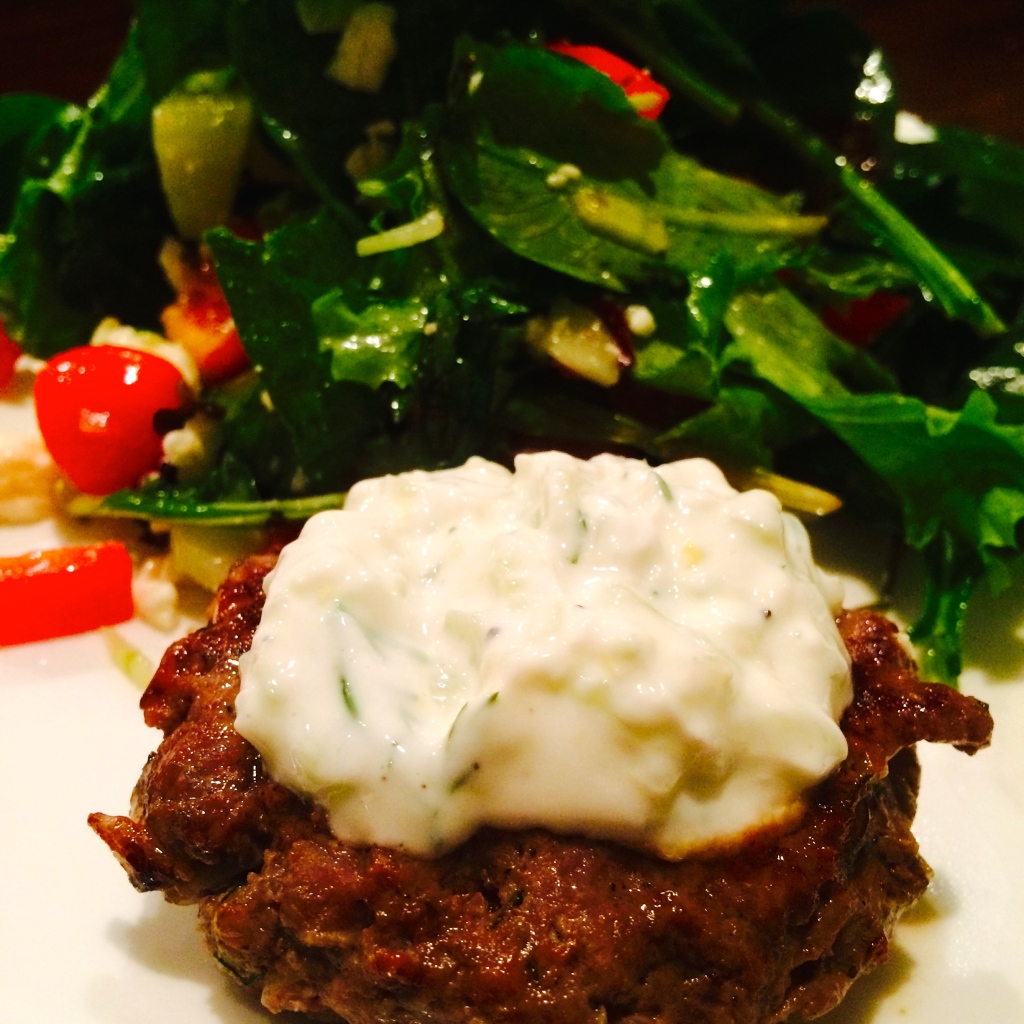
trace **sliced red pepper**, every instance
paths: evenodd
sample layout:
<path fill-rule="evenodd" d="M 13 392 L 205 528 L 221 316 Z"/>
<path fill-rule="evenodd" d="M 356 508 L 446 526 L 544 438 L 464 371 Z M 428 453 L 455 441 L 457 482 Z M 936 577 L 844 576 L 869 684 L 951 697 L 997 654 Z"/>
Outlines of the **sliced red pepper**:
<path fill-rule="evenodd" d="M 670 97 L 669 91 L 653 79 L 647 71 L 638 68 L 627 61 L 598 46 L 590 45 L 576 45 L 561 40 L 548 45 L 548 50 L 579 60 L 605 75 L 622 88 L 630 102 L 642 117 L 654 120 L 661 115 Z"/>
<path fill-rule="evenodd" d="M 194 357 L 204 383 L 216 383 L 226 380 L 248 368 L 249 360 L 243 347 L 228 303 L 217 278 L 212 260 L 204 252 L 196 265 L 181 263 L 174 270 L 179 293 L 176 301 L 165 309 L 161 316 L 167 338 L 182 345 Z"/>
<path fill-rule="evenodd" d="M 124 545 L 117 542 L 107 542 L 95 545 L 34 552 L 22 556 L 0 558 L 0 647 L 77 634 L 126 621 L 133 616 L 131 557 Z"/>
<path fill-rule="evenodd" d="M 822 322 L 835 334 L 858 347 L 869 347 L 889 328 L 905 315 L 912 303 L 906 296 L 884 291 L 878 291 L 866 298 L 850 300 L 844 307 L 828 306 L 821 313 Z"/>
<path fill-rule="evenodd" d="M 15 365 L 21 353 L 19 346 L 8 337 L 1 321 L 0 324 L 0 389 L 4 388 L 13 379 Z"/>

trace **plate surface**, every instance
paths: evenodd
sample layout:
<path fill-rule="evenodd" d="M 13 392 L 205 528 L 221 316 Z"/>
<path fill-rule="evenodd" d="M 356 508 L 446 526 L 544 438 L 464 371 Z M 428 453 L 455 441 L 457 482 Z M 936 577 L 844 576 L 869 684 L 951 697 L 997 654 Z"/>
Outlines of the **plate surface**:
<path fill-rule="evenodd" d="M 137 707 L 139 692 L 111 663 L 101 636 L 85 636 L 0 650 L 0 881 L 4 894 L 0 925 L 0 956 L 4 980 L 0 1024 L 245 1024 L 300 1020 L 294 1015 L 271 1017 L 239 992 L 206 954 L 191 909 L 167 905 L 158 894 L 137 895 L 113 857 L 85 825 L 88 812 L 126 812 L 135 778 L 160 735 L 146 728 Z M 975 610 L 964 689 L 990 702 L 996 722 L 995 744 L 972 759 L 947 748 L 921 748 L 924 777 L 915 832 L 935 875 L 929 893 L 900 923 L 889 964 L 857 984 L 845 1004 L 823 1020 L 831 1024 L 1020 1024 L 1024 1019 L 1024 649 L 1024 581 L 1024 574 L 1002 600 L 980 600 Z M 851 602 L 865 600 L 879 571 L 871 539 L 836 523 L 814 537 L 821 562 L 848 577 Z M 67 531 L 49 522 L 30 527 L 0 529 L 0 556 L 70 542 Z M 170 639 L 134 621 L 119 631 L 156 660 Z M 29 407 L 0 402 L 0 428 L 29 429 Z"/>

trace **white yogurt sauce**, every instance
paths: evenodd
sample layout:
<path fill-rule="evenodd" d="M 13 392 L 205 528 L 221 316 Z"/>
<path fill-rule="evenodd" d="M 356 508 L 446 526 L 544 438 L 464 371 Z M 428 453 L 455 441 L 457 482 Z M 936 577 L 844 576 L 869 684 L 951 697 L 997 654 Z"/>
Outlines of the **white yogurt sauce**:
<path fill-rule="evenodd" d="M 797 810 L 804 790 L 830 772 L 847 753 L 837 721 L 852 696 L 848 656 L 834 622 L 841 588 L 813 565 L 806 531 L 767 491 L 736 492 L 707 460 L 689 460 L 659 467 L 607 454 L 585 462 L 557 452 L 519 456 L 514 473 L 478 458 L 454 470 L 410 473 L 360 482 L 342 510 L 314 516 L 268 578 L 265 610 L 251 650 L 242 660 L 237 729 L 259 749 L 275 779 L 323 804 L 338 838 L 437 856 L 485 825 L 512 828 L 535 826 L 620 840 L 671 858 L 736 837 Z"/>

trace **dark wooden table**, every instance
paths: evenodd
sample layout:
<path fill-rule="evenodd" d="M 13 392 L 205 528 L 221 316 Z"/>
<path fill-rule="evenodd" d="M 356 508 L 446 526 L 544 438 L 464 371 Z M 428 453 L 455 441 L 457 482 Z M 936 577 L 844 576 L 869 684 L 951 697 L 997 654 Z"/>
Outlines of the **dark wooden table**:
<path fill-rule="evenodd" d="M 842 0 L 837 5 L 849 10 L 888 53 L 905 107 L 933 121 L 959 124 L 1024 143 L 1024 0 Z"/>
<path fill-rule="evenodd" d="M 837 5 L 849 10 L 889 53 L 906 107 L 929 119 L 973 127 L 1024 143 L 1024 0 L 847 0 L 837 0 Z M 131 0 L 0 0 L 0 92 L 27 90 L 51 92 L 82 102 L 102 79 L 124 35 L 131 13 Z"/>
<path fill-rule="evenodd" d="M 103 80 L 123 40 L 132 12 L 132 0 L 0 0 L 0 93 L 26 91 L 50 93 L 78 102 L 84 101 Z"/>

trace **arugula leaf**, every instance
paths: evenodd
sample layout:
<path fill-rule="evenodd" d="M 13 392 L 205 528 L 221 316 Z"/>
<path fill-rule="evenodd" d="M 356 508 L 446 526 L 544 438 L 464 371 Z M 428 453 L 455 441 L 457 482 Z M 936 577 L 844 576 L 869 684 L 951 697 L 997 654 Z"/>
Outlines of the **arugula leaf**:
<path fill-rule="evenodd" d="M 563 0 L 564 5 L 575 14 L 589 21 L 649 67 L 657 69 L 659 79 L 698 110 L 724 124 L 734 125 L 742 113 L 742 105 L 730 91 L 717 84 L 699 57 L 706 47 L 711 51 L 708 63 L 732 82 L 744 80 L 753 67 L 742 46 L 735 40 L 694 0 L 674 0 L 670 3 L 644 2 L 637 4 L 622 0 L 590 0 L 585 4 L 577 0 Z M 680 14 L 682 29 L 668 38 L 666 30 L 672 27 L 670 21 L 659 18 L 660 8 L 671 14 Z M 685 43 L 691 39 L 698 45 L 688 53 Z M 748 12 L 756 11 L 756 7 L 747 7 Z"/>
<path fill-rule="evenodd" d="M 1016 552 L 1019 525 L 1024 516 L 1024 428 L 998 425 L 994 403 L 987 396 L 977 392 L 958 413 L 937 409 L 898 395 L 832 401 L 808 408 L 837 434 L 888 484 L 900 501 L 908 544 L 925 552 L 928 574 L 925 607 L 911 633 L 924 651 L 923 668 L 944 681 L 954 681 L 960 669 L 960 644 L 968 596 L 985 571 L 997 584 L 1006 578 L 1001 560 Z"/>
<path fill-rule="evenodd" d="M 67 507 L 68 514 L 77 518 L 105 517 L 110 518 L 133 518 L 171 522 L 200 522 L 204 525 L 229 526 L 260 525 L 277 521 L 302 521 L 319 512 L 339 508 L 343 503 L 346 493 L 320 494 L 308 498 L 254 501 L 205 500 L 186 489 L 158 488 L 119 492 L 102 498 L 79 496 L 72 500 Z"/>
<path fill-rule="evenodd" d="M 892 84 L 883 59 L 866 35 L 846 13 L 825 6 L 794 10 L 777 0 L 763 0 L 757 3 L 698 0 L 664 0 L 636 5 L 622 0 L 599 0 L 604 23 L 625 41 L 625 27 L 639 23 L 645 45 L 666 38 L 680 59 L 708 82 L 728 83 L 728 91 L 735 97 L 768 96 L 792 113 L 812 123 L 835 127 L 857 121 L 862 128 L 878 120 L 878 135 L 890 135 L 896 109 Z"/>
<path fill-rule="evenodd" d="M 833 298 L 852 299 L 868 299 L 877 291 L 893 291 L 906 289 L 914 286 L 917 281 L 904 264 L 872 254 L 837 252 L 818 248 L 812 255 L 804 271 L 808 282 L 815 288 L 829 293 Z"/>
<path fill-rule="evenodd" d="M 374 389 L 387 382 L 404 389 L 412 386 L 416 382 L 421 342 L 427 322 L 428 309 L 415 300 L 372 303 L 357 314 L 346 305 L 346 293 L 336 288 L 313 303 L 313 316 L 322 349 L 331 352 L 331 375 L 334 380 L 360 383 Z"/>
<path fill-rule="evenodd" d="M 900 505 L 906 542 L 926 554 L 930 572 L 926 604 L 913 633 L 923 648 L 925 670 L 948 682 L 959 672 L 959 646 L 966 595 L 986 569 L 997 571 L 1001 560 L 1016 548 L 1017 527 L 1024 514 L 1024 427 L 999 423 L 997 405 L 986 393 L 974 392 L 961 410 L 940 409 L 891 389 L 858 394 L 848 385 L 884 387 L 884 378 L 853 349 L 845 357 L 826 337 L 828 332 L 792 297 L 781 291 L 764 295 L 741 293 L 734 302 L 726 321 L 735 340 L 735 356 L 748 361 L 760 378 L 770 381 L 846 445 L 887 486 Z"/>
<path fill-rule="evenodd" d="M 1024 426 L 1024 338 L 1022 328 L 1017 328 L 1007 334 L 989 354 L 985 363 L 971 368 L 967 375 L 969 391 L 978 390 L 984 392 L 994 401 L 998 409 L 998 419 L 1002 423 Z"/>
<path fill-rule="evenodd" d="M 1019 250 L 1024 247 L 1024 164 L 1024 148 L 993 140 L 945 129 L 940 134 L 940 140 L 951 152 L 950 166 L 957 175 L 964 216 L 986 226 L 1003 236 Z"/>
<path fill-rule="evenodd" d="M 992 551 L 1013 545 L 1017 518 L 1017 504 L 1007 502 L 1005 490 L 1020 492 L 1024 484 L 1024 427 L 999 424 L 996 404 L 986 395 L 976 391 L 961 410 L 953 411 L 928 406 L 916 399 L 894 393 L 856 396 L 836 394 L 804 399 L 805 406 L 821 419 L 885 480 L 902 501 L 907 540 L 913 547 L 924 548 L 944 530 L 969 541 L 987 562 Z"/>
<path fill-rule="evenodd" d="M 765 292 L 743 291 L 734 297 L 725 319 L 733 340 L 728 356 L 748 362 L 758 377 L 771 383 L 782 391 L 805 400 L 844 395 L 851 391 L 896 391 L 894 378 L 867 353 L 844 342 L 832 335 L 817 317 L 790 292 L 780 287 Z"/>
<path fill-rule="evenodd" d="M 746 33 L 745 43 L 775 103 L 806 122 L 834 132 L 836 126 L 857 123 L 861 131 L 881 140 L 892 138 L 898 108 L 892 74 L 884 55 L 846 12 L 823 6 L 798 11 L 782 10 L 781 5 L 775 5 L 779 13 L 759 23 L 756 33 Z"/>
<path fill-rule="evenodd" d="M 807 418 L 801 419 L 799 409 L 769 388 L 749 383 L 722 386 L 712 407 L 683 421 L 660 436 L 658 442 L 663 459 L 672 459 L 700 455 L 732 467 L 769 467 L 773 461 L 773 451 L 808 431 Z"/>
<path fill-rule="evenodd" d="M 984 336 L 991 336 L 1005 331 L 1005 325 L 997 314 L 978 292 L 967 276 L 896 207 L 845 163 L 840 169 L 839 181 L 849 200 L 849 212 L 892 253 L 904 260 L 918 272 L 924 296 L 938 301 L 949 316 L 965 320 Z"/>

